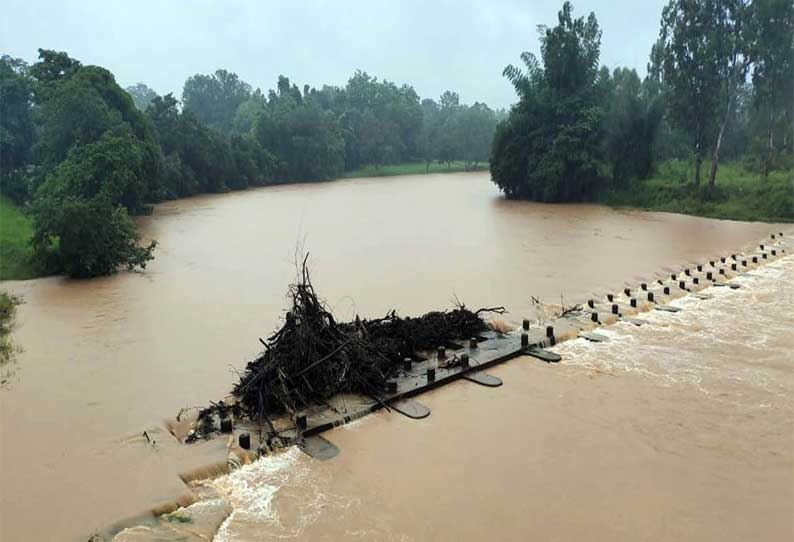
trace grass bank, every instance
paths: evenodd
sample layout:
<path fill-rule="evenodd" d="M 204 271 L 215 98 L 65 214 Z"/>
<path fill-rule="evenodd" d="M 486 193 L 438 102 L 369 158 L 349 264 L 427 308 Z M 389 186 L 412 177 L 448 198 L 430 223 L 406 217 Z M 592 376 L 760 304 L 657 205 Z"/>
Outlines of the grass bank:
<path fill-rule="evenodd" d="M 4 291 L 0 291 L 0 365 L 4 364 L 12 358 L 14 351 L 14 347 L 10 339 L 10 334 L 13 324 L 14 317 L 18 300 L 13 297 Z"/>
<path fill-rule="evenodd" d="M 691 181 L 691 167 L 687 162 L 674 160 L 660 164 L 652 178 L 637 182 L 629 188 L 610 192 L 600 198 L 601 202 L 614 207 L 630 207 L 656 211 L 665 211 L 714 218 L 747 221 L 780 222 L 794 222 L 794 174 L 790 171 L 772 171 L 767 179 L 737 163 L 727 163 L 719 166 L 714 193 L 706 198 L 708 163 L 703 166 L 701 187 L 695 187 Z"/>
<path fill-rule="evenodd" d="M 26 215 L 8 199 L 0 196 L 0 280 L 19 279 L 26 279 L 35 277 L 40 275 L 32 261 L 32 249 L 30 242 L 33 230 L 32 221 L 30 217 Z"/>
<path fill-rule="evenodd" d="M 453 162 L 449 165 L 442 163 L 431 163 L 429 167 L 423 162 L 406 162 L 406 163 L 378 166 L 380 167 L 369 166 L 342 173 L 342 178 L 374 177 L 408 175 L 419 175 L 429 173 L 449 173 L 466 171 L 464 162 Z M 467 171 L 484 171 L 488 169 L 488 162 L 480 163 L 474 168 Z"/>

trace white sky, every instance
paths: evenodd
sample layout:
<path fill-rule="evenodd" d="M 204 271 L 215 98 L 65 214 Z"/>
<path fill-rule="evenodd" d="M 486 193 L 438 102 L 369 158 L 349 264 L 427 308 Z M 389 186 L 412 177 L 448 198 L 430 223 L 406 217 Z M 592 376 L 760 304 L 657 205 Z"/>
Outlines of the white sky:
<path fill-rule="evenodd" d="M 513 89 L 500 73 L 507 63 L 520 63 L 519 54 L 526 49 L 538 54 L 537 24 L 554 25 L 563 0 L 499 0 L 474 2 L 466 0 L 345 0 L 327 1 L 183 0 L 139 1 L 98 0 L 4 0 L 0 22 L 0 52 L 35 62 L 38 47 L 65 51 L 86 64 L 98 64 L 111 70 L 123 86 L 142 81 L 161 94 L 172 92 L 179 98 L 184 80 L 194 73 L 209 73 L 220 67 L 232 70 L 256 88 L 272 89 L 281 73 L 300 86 L 343 85 L 356 68 L 384 79 L 412 84 L 420 96 L 437 98 L 445 89 L 457 91 L 463 102 L 483 101 L 494 107 L 506 107 L 514 101 Z M 603 31 L 601 63 L 610 67 L 629 66 L 644 74 L 650 48 L 658 35 L 661 11 L 666 0 L 574 0 L 574 15 L 583 16 L 594 10 Z"/>

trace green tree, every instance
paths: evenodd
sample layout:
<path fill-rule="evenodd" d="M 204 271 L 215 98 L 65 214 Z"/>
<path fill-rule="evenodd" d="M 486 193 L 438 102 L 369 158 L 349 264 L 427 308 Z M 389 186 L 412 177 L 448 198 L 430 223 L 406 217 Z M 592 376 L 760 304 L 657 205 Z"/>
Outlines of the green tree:
<path fill-rule="evenodd" d="M 425 99 L 421 101 L 422 117 L 422 128 L 419 141 L 419 153 L 426 165 L 426 172 L 429 172 L 430 166 L 436 158 L 435 145 L 439 128 L 439 106 L 433 99 Z"/>
<path fill-rule="evenodd" d="M 37 102 L 41 103 L 49 99 L 50 95 L 60 82 L 67 80 L 83 65 L 80 62 L 70 57 L 64 52 L 42 49 L 38 49 L 38 54 L 39 60 L 30 68 L 30 74 L 34 82 L 34 94 Z"/>
<path fill-rule="evenodd" d="M 97 141 L 72 148 L 65 160 L 58 165 L 38 190 L 38 196 L 61 200 L 71 197 L 86 199 L 100 198 L 114 206 L 121 205 L 133 211 L 140 210 L 148 193 L 146 160 L 147 151 L 143 143 L 135 137 L 127 125 L 120 124 L 106 131 Z"/>
<path fill-rule="evenodd" d="M 50 171 L 65 159 L 71 149 L 98 141 L 106 131 L 124 124 L 140 143 L 145 156 L 143 163 L 148 186 L 149 196 L 155 196 L 158 187 L 162 155 L 151 123 L 135 106 L 130 95 L 117 84 L 113 75 L 107 70 L 94 66 L 80 66 L 67 78 L 62 78 L 46 93 L 48 97 L 41 107 L 42 126 L 40 139 L 37 144 L 45 174 Z M 38 62 L 33 68 L 40 67 Z M 133 212 L 137 209 L 129 208 Z"/>
<path fill-rule="evenodd" d="M 720 109 L 723 78 L 721 72 L 724 66 L 724 50 L 722 38 L 717 34 L 725 29 L 720 21 L 724 14 L 723 2 L 719 0 L 672 0 L 663 10 L 658 55 L 661 65 L 662 80 L 667 90 L 668 110 L 674 125 L 687 134 L 691 141 L 695 163 L 695 185 L 699 184 L 702 164 L 709 140 L 715 129 L 716 119 Z"/>
<path fill-rule="evenodd" d="M 9 197 L 15 202 L 20 203 L 27 199 L 28 193 L 26 175 L 23 168 L 31 162 L 35 131 L 32 110 L 32 85 L 28 73 L 28 67 L 22 60 L 3 55 L 0 59 L 0 193 Z"/>
<path fill-rule="evenodd" d="M 613 72 L 603 100 L 605 104 L 605 113 L 603 121 L 603 134 L 604 156 L 610 167 L 614 186 L 625 186 L 628 181 L 634 178 L 645 178 L 650 174 L 653 161 L 654 144 L 659 127 L 663 117 L 663 102 L 650 81 L 642 82 L 634 69 L 618 68 Z"/>
<path fill-rule="evenodd" d="M 461 106 L 460 105 L 459 95 L 453 91 L 447 90 L 440 96 L 439 103 L 439 107 L 436 121 L 438 125 L 435 134 L 435 139 L 433 147 L 437 160 L 446 164 L 449 169 L 452 163 L 460 157 L 459 131 L 456 126 L 456 118 Z"/>
<path fill-rule="evenodd" d="M 139 236 L 124 207 L 114 205 L 102 198 L 85 199 L 73 196 L 61 197 L 44 197 L 36 202 L 33 209 L 35 220 L 33 243 L 35 253 L 41 258 L 47 258 L 56 269 L 76 278 L 84 278 L 111 274 L 121 266 L 131 270 L 138 268 L 145 269 L 147 262 L 153 258 L 152 252 L 156 246 L 155 240 L 145 247 L 138 245 Z"/>
<path fill-rule="evenodd" d="M 252 130 L 257 117 L 261 113 L 266 109 L 267 105 L 266 99 L 262 94 L 260 90 L 256 89 L 249 99 L 241 103 L 235 113 L 232 122 L 232 132 L 239 135 L 244 134 L 250 134 Z"/>
<path fill-rule="evenodd" d="M 298 88 L 285 77 L 280 76 L 278 82 L 278 92 L 270 92 L 267 110 L 259 115 L 254 124 L 253 133 L 255 140 L 273 159 L 273 171 L 275 178 L 282 181 L 289 180 L 323 180 L 335 178 L 342 171 L 345 161 L 345 144 L 337 117 L 332 111 L 324 111 L 315 100 L 308 96 L 306 100 Z"/>
<path fill-rule="evenodd" d="M 141 111 L 145 111 L 151 102 L 158 96 L 156 92 L 143 83 L 140 82 L 133 85 L 128 86 L 125 90 L 132 98 L 136 107 Z"/>
<path fill-rule="evenodd" d="M 249 84 L 239 79 L 239 75 L 219 68 L 214 74 L 208 75 L 197 74 L 189 78 L 185 83 L 182 96 L 182 100 L 185 111 L 192 112 L 200 122 L 215 128 L 226 134 L 231 133 L 234 123 L 235 116 L 239 107 L 251 97 L 251 88 Z"/>
<path fill-rule="evenodd" d="M 717 50 L 719 86 L 721 101 L 718 111 L 721 117 L 716 142 L 714 147 L 708 185 L 709 193 L 713 193 L 719 160 L 728 122 L 735 112 L 735 101 L 741 85 L 745 81 L 750 59 L 745 24 L 748 17 L 748 6 L 744 0 L 723 0 L 720 4 L 722 10 L 719 17 L 714 38 L 717 42 L 713 49 Z"/>
<path fill-rule="evenodd" d="M 458 149 L 457 154 L 464 162 L 464 168 L 468 170 L 473 168 L 480 162 L 488 159 L 496 125 L 496 117 L 494 111 L 484 104 L 477 102 L 470 106 L 462 106 L 458 108 L 453 117 L 452 124 L 452 129 Z"/>
<path fill-rule="evenodd" d="M 774 159 L 775 149 L 775 130 L 781 118 L 781 113 L 791 115 L 794 80 L 794 7 L 789 0 L 755 0 L 750 7 L 746 29 L 746 33 L 749 44 L 749 53 L 753 63 L 752 79 L 758 107 L 766 110 L 765 150 L 762 162 L 762 174 L 767 177 Z M 790 129 L 787 125 L 784 129 L 784 134 L 790 134 Z"/>
<path fill-rule="evenodd" d="M 510 197 L 523 197 L 544 201 L 567 201 L 585 199 L 596 191 L 601 166 L 599 132 L 603 111 L 599 105 L 596 85 L 601 33 L 593 12 L 586 18 L 573 18 L 571 2 L 565 2 L 558 16 L 558 25 L 552 28 L 540 27 L 543 69 L 530 53 L 521 54 L 526 70 L 511 66 L 505 67 L 504 74 L 512 83 L 519 97 L 519 103 L 514 106 L 509 117 L 496 132 L 491 157 L 491 171 L 494 182 Z"/>

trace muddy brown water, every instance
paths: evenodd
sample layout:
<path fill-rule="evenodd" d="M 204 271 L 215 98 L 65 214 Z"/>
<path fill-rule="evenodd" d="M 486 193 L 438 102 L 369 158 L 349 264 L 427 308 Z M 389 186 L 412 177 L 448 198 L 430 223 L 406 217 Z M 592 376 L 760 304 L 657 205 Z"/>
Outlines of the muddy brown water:
<path fill-rule="evenodd" d="M 533 311 L 532 296 L 549 303 L 578 301 L 754 244 L 779 227 L 580 205 L 544 205 L 503 200 L 485 174 L 448 174 L 285 186 L 165 203 L 141 223 L 144 233 L 160 242 L 156 259 L 146 271 L 86 281 L 51 278 L 2 285 L 23 297 L 14 337 L 23 350 L 0 397 L 0 540 L 84 540 L 95 530 L 185 492 L 176 473 L 216 460 L 225 448 L 221 439 L 189 447 L 176 445 L 161 425 L 165 416 L 225 395 L 235 379 L 233 371 L 259 350 L 257 338 L 272 332 L 284 310 L 286 286 L 294 276 L 296 244 L 309 251 L 315 285 L 341 318 L 382 315 L 392 307 L 407 315 L 450 306 L 455 295 L 472 307 L 504 304 L 514 324 Z M 658 539 L 704 538 L 785 540 L 791 538 L 792 487 L 792 335 L 774 328 L 773 322 L 791 322 L 792 298 L 782 287 L 794 277 L 790 267 L 768 285 L 771 315 L 764 325 L 747 309 L 731 323 L 745 330 L 770 329 L 764 386 L 741 379 L 760 370 L 736 354 L 728 374 L 720 363 L 738 351 L 731 341 L 714 342 L 687 358 L 674 342 L 665 356 L 684 359 L 679 367 L 659 366 L 659 352 L 635 356 L 633 351 L 614 352 L 605 360 L 572 350 L 580 364 L 510 363 L 494 372 L 507 383 L 496 391 L 459 383 L 423 398 L 434 412 L 424 424 L 382 414 L 328 435 L 343 450 L 338 459 L 320 465 L 292 451 L 272 463 L 244 468 L 245 492 L 234 477 L 219 477 L 212 488 L 235 506 L 235 519 L 223 524 L 217 540 L 248 540 L 270 535 L 322 540 L 346 538 L 421 539 L 545 538 Z M 711 389 L 683 377 L 698 372 L 715 378 Z M 692 337 L 711 336 L 701 318 Z M 691 330 L 674 328 L 667 344 Z M 688 367 L 686 360 L 703 362 L 704 370 Z"/>

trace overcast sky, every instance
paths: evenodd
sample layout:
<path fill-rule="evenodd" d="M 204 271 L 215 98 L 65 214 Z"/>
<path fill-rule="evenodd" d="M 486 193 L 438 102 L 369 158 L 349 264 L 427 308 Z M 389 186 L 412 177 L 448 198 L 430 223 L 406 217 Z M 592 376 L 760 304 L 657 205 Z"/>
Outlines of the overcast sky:
<path fill-rule="evenodd" d="M 37 48 L 64 50 L 84 63 L 109 68 L 123 87 L 141 81 L 160 93 L 174 92 L 179 98 L 185 78 L 196 73 L 208 73 L 222 67 L 235 72 L 252 85 L 266 90 L 274 87 L 278 74 L 284 74 L 300 86 L 343 85 L 356 68 L 381 78 L 412 85 L 422 97 L 438 97 L 446 88 L 459 92 L 462 102 L 484 101 L 493 107 L 504 107 L 514 102 L 512 87 L 500 74 L 506 64 L 520 62 L 519 54 L 526 49 L 538 54 L 537 24 L 553 25 L 563 0 L 492 0 L 488 1 L 350 0 L 321 1 L 193 0 L 127 1 L 3 0 L 3 16 L 0 20 L 0 52 L 34 62 Z M 666 0 L 574 0 L 575 16 L 595 12 L 603 31 L 601 62 L 613 68 L 618 65 L 633 67 L 644 74 L 650 48 L 658 35 L 660 15 Z"/>

